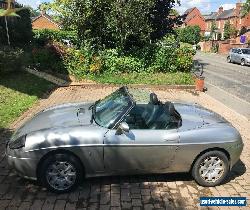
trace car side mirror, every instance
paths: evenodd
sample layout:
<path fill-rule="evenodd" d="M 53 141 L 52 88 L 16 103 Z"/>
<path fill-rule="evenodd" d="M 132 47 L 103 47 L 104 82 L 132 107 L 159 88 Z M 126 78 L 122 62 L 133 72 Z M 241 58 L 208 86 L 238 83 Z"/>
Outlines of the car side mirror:
<path fill-rule="evenodd" d="M 129 126 L 126 122 L 122 122 L 117 129 L 116 134 L 116 135 L 120 135 L 124 133 L 129 133 Z"/>

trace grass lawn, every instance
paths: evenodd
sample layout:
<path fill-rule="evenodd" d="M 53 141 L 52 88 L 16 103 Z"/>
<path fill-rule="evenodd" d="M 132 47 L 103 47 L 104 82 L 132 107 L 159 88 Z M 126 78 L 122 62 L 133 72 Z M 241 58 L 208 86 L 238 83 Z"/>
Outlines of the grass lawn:
<path fill-rule="evenodd" d="M 31 107 L 37 102 L 39 98 L 42 98 L 44 94 L 48 91 L 54 89 L 55 85 L 43 79 L 41 79 L 31 74 L 24 72 L 17 73 L 5 75 L 0 75 L 0 128 L 6 128 L 18 117 L 25 111 Z"/>
<path fill-rule="evenodd" d="M 115 84 L 141 84 L 162 85 L 193 85 L 194 83 L 193 77 L 192 77 L 191 73 L 188 73 L 179 72 L 175 73 L 154 73 L 156 74 L 150 73 L 152 74 L 140 73 L 120 74 L 102 74 L 98 76 L 93 76 L 88 79 L 90 79 L 100 83 Z"/>

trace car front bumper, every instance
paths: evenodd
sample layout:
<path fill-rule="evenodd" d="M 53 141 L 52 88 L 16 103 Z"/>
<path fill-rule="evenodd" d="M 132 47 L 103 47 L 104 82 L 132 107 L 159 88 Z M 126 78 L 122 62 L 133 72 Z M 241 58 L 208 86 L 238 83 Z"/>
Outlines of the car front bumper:
<path fill-rule="evenodd" d="M 39 162 L 39 159 L 37 159 L 26 157 L 19 157 L 19 155 L 15 155 L 16 151 L 14 150 L 10 150 L 7 145 L 6 152 L 6 154 L 8 165 L 15 170 L 18 175 L 25 178 L 33 180 L 37 180 L 37 176 L 36 172 L 37 166 Z"/>

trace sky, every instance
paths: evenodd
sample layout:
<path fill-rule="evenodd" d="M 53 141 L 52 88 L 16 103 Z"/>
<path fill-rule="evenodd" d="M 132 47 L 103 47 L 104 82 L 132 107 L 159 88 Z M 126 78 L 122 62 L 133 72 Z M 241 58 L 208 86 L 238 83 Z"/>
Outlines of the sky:
<path fill-rule="evenodd" d="M 240 1 L 240 0 L 181 0 L 181 6 L 176 7 L 176 8 L 181 14 L 187 9 L 193 7 L 197 7 L 203 14 L 207 14 L 211 12 L 212 11 L 217 11 L 220 6 L 223 6 L 224 9 L 230 9 L 234 7 L 236 2 Z M 50 0 L 17 0 L 17 2 L 18 2 L 25 5 L 29 5 L 33 7 L 33 8 L 37 8 L 41 3 L 46 1 L 47 2 L 52 1 Z M 242 3 L 244 0 L 241 0 Z"/>

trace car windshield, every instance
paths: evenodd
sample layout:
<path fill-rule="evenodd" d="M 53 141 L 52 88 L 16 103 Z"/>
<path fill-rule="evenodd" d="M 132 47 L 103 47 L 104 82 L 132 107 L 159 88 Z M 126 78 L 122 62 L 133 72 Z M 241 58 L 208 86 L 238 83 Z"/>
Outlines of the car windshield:
<path fill-rule="evenodd" d="M 250 52 L 250 49 L 242 49 L 242 53 L 244 54 L 248 54 L 249 56 Z"/>
<path fill-rule="evenodd" d="M 121 88 L 116 91 L 102 100 L 98 101 L 93 108 L 93 117 L 96 123 L 101 126 L 103 127 L 110 128 L 114 126 L 117 120 L 118 119 L 119 119 L 121 115 L 125 114 L 127 110 L 131 107 L 133 102 L 130 97 L 125 88 Z"/>

